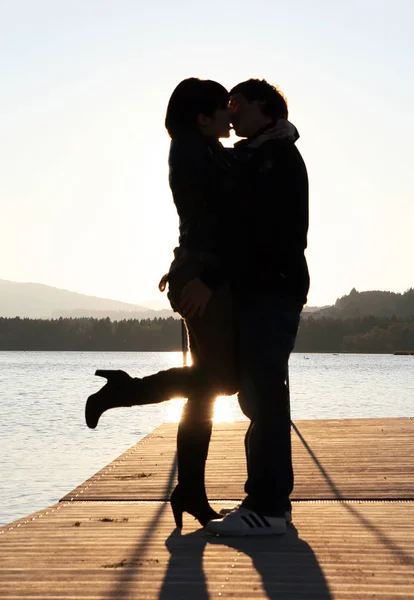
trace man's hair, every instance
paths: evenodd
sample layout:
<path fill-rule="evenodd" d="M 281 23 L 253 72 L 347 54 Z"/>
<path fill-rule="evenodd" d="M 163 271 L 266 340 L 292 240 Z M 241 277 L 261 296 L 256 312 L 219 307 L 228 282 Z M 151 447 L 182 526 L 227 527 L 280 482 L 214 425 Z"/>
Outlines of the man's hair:
<path fill-rule="evenodd" d="M 287 102 L 282 92 L 265 80 L 254 79 L 250 79 L 238 84 L 230 91 L 230 95 L 238 93 L 245 97 L 249 102 L 258 101 L 264 103 L 262 109 L 263 114 L 275 120 L 281 118 L 288 119 L 288 109 Z"/>
<path fill-rule="evenodd" d="M 182 134 L 189 133 L 193 131 L 197 131 L 197 118 L 200 113 L 211 117 L 218 108 L 225 108 L 229 101 L 229 92 L 220 84 L 214 81 L 208 80 L 202 80 L 195 78 L 189 78 L 182 81 L 174 90 L 170 98 L 167 109 L 165 122 L 165 126 L 171 138 L 173 139 Z"/>

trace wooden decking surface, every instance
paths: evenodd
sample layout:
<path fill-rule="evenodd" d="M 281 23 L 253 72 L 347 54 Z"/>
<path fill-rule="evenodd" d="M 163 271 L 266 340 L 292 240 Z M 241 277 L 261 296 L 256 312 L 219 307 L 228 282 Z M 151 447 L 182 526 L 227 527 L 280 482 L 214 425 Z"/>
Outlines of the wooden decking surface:
<path fill-rule="evenodd" d="M 314 421 L 297 421 L 292 428 L 293 459 L 295 474 L 295 488 L 292 498 L 298 500 L 333 499 L 414 499 L 414 423 L 408 418 Z M 175 458 L 176 424 L 164 424 L 90 479 L 65 496 L 63 500 L 75 499 L 90 500 L 167 500 L 172 486 L 166 487 L 166 482 L 171 472 Z M 240 499 L 243 495 L 243 488 L 246 475 L 243 440 L 247 425 L 246 421 L 215 425 L 207 464 L 206 481 L 209 498 L 215 500 Z"/>
<path fill-rule="evenodd" d="M 217 538 L 204 532 L 190 516 L 185 515 L 183 532 L 175 530 L 169 505 L 165 500 L 175 481 L 175 425 L 164 425 L 53 506 L 0 529 L 0 597 L 5 600 L 36 598 L 151 600 L 225 598 L 287 600 L 317 600 L 414 599 L 414 421 L 407 418 L 330 421 L 296 421 L 293 440 L 296 483 L 293 525 L 285 536 L 265 538 Z M 207 482 L 210 496 L 219 508 L 219 501 L 241 498 L 244 477 L 243 436 L 247 423 L 216 424 L 208 465 Z"/>

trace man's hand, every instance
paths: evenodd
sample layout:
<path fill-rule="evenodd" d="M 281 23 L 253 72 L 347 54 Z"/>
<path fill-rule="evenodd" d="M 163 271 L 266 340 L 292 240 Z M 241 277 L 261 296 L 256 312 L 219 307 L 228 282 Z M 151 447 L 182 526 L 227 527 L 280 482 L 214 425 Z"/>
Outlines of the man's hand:
<path fill-rule="evenodd" d="M 199 279 L 193 279 L 186 284 L 183 288 L 179 305 L 180 311 L 185 318 L 193 318 L 197 316 L 201 317 L 204 313 L 207 305 L 212 295 L 212 291 Z"/>
<path fill-rule="evenodd" d="M 260 146 L 265 142 L 272 139 L 287 140 L 295 142 L 299 139 L 299 134 L 296 128 L 293 124 L 288 121 L 284 119 L 279 119 L 274 126 L 268 129 L 262 134 L 253 140 L 249 145 L 249 147 L 256 148 Z"/>

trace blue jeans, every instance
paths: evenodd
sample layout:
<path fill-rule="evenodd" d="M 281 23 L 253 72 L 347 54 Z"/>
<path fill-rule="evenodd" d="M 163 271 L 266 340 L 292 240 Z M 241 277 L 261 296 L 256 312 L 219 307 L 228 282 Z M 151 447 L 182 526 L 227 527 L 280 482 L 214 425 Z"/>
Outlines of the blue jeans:
<path fill-rule="evenodd" d="M 240 382 L 239 403 L 244 414 L 251 420 L 245 440 L 248 478 L 245 485 L 246 498 L 241 505 L 264 515 L 277 516 L 290 508 L 289 497 L 293 489 L 293 476 L 291 448 L 289 391 L 286 382 L 289 356 L 294 346 L 300 319 L 302 304 L 292 299 L 267 295 L 256 295 L 244 300 L 239 312 L 239 354 Z"/>

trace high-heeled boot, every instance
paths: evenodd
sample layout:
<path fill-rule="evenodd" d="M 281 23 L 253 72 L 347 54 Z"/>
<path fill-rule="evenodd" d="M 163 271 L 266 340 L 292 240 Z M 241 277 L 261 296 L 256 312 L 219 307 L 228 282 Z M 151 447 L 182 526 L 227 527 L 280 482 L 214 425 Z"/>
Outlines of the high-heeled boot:
<path fill-rule="evenodd" d="M 222 518 L 209 504 L 205 488 L 205 468 L 212 427 L 212 421 L 192 421 L 182 420 L 179 425 L 177 436 L 178 484 L 171 496 L 170 500 L 175 522 L 177 527 L 182 527 L 183 522 L 182 518 L 183 512 L 187 512 L 196 518 L 203 527 L 212 519 Z"/>
<path fill-rule="evenodd" d="M 102 413 L 111 408 L 118 406 L 123 406 L 124 399 L 128 398 L 129 394 L 129 390 L 132 384 L 133 379 L 125 372 L 121 370 L 96 370 L 95 375 L 106 378 L 107 382 L 99 391 L 89 396 L 86 403 L 85 410 L 85 418 L 87 426 L 92 429 L 96 428 L 100 417 Z"/>
<path fill-rule="evenodd" d="M 125 372 L 121 370 L 96 370 L 95 375 L 106 378 L 107 382 L 99 391 L 88 397 L 85 408 L 85 418 L 87 426 L 92 429 L 96 428 L 100 417 L 106 410 L 118 407 L 128 407 L 158 403 L 176 397 L 187 397 L 192 394 L 201 392 L 209 385 L 205 370 L 200 367 L 193 366 L 189 367 L 173 368 L 142 378 L 132 378 Z"/>
<path fill-rule="evenodd" d="M 181 529 L 183 525 L 183 513 L 186 512 L 192 515 L 204 527 L 210 520 L 222 518 L 222 515 L 217 513 L 209 504 L 207 497 L 196 496 L 191 490 L 189 493 L 183 489 L 180 485 L 177 485 L 171 494 L 170 501 L 176 526 Z"/>

